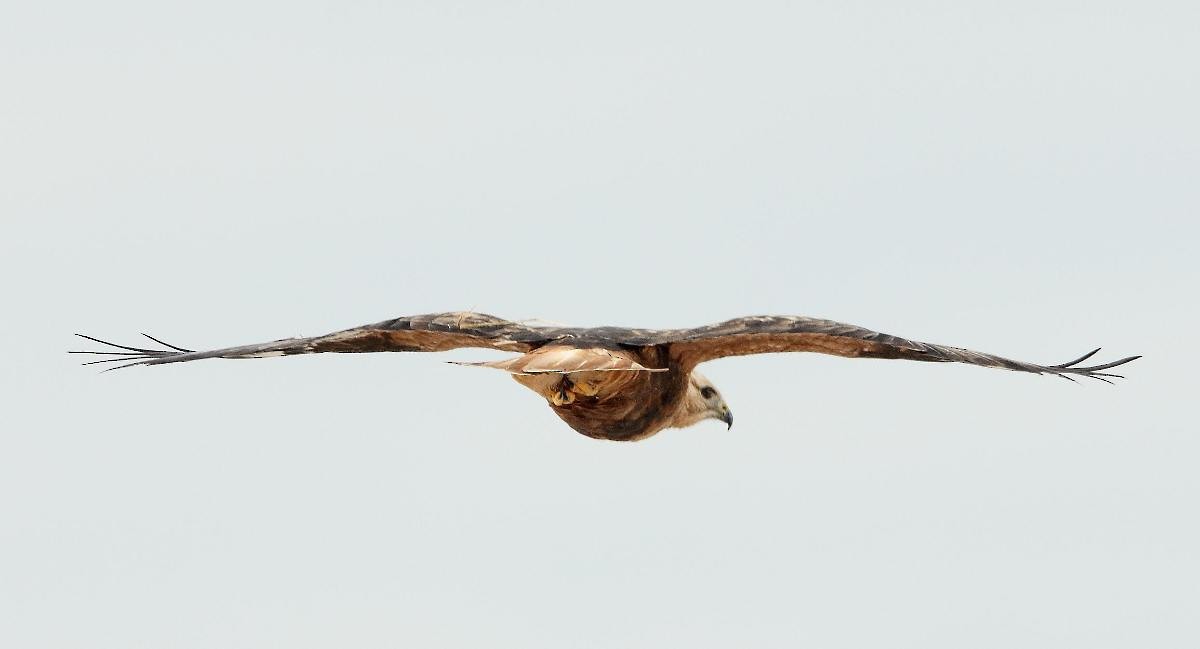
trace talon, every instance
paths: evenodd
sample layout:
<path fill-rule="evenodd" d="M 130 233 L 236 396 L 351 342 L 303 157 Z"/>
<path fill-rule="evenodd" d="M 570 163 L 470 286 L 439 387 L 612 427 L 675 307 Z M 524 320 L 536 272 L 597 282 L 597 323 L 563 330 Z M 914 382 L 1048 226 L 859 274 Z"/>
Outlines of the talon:
<path fill-rule="evenodd" d="M 553 394 L 550 399 L 551 403 L 556 406 L 561 406 L 570 404 L 575 401 L 575 394 L 568 390 L 564 390 L 560 389 Z"/>
<path fill-rule="evenodd" d="M 556 406 L 561 406 L 573 403 L 577 399 L 574 390 L 576 386 L 574 382 L 564 375 L 560 381 L 557 391 L 550 398 L 551 403 Z"/>

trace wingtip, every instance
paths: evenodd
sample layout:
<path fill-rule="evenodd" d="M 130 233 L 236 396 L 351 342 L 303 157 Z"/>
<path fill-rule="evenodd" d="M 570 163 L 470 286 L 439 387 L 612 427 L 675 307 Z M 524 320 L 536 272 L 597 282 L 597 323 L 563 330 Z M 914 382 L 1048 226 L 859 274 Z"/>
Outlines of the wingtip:
<path fill-rule="evenodd" d="M 98 373 L 105 373 L 110 372 L 116 370 L 123 369 L 135 366 L 143 365 L 146 363 L 139 361 L 137 362 L 129 363 L 121 365 L 114 366 L 102 370 Z"/>
<path fill-rule="evenodd" d="M 1084 361 L 1089 359 L 1099 352 L 1103 349 L 1099 347 L 1073 360 L 1058 365 L 1050 366 L 1059 369 L 1063 369 L 1070 368 Z"/>
<path fill-rule="evenodd" d="M 141 331 L 142 336 L 156 343 L 181 353 L 193 353 L 195 350 L 180 347 L 168 343 Z"/>

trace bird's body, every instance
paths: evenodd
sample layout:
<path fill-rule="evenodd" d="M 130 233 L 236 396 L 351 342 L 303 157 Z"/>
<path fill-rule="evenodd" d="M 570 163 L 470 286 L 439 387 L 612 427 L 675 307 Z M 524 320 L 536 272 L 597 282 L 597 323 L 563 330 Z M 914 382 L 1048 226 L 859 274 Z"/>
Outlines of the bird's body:
<path fill-rule="evenodd" d="M 156 350 L 122 346 L 83 336 L 124 351 L 75 352 L 115 356 L 96 362 L 131 361 L 121 366 L 150 365 L 214 358 L 253 358 L 329 352 L 440 351 L 464 347 L 483 347 L 513 352 L 520 355 L 499 361 L 463 364 L 501 369 L 544 398 L 557 415 L 576 431 L 593 438 L 623 441 L 641 440 L 664 429 L 686 427 L 707 419 L 716 419 L 732 426 L 732 413 L 715 387 L 695 369 L 700 363 L 720 357 L 792 351 L 808 351 L 848 357 L 884 358 L 963 363 L 1065 377 L 1076 375 L 1106 380 L 1117 376 L 1102 371 L 1138 358 L 1131 357 L 1100 365 L 1079 367 L 1094 351 L 1074 361 L 1057 365 L 1036 365 L 954 347 L 917 342 L 834 321 L 797 316 L 753 316 L 693 329 L 658 330 L 611 327 L 585 328 L 527 325 L 469 311 L 404 317 L 311 338 L 298 338 L 197 352 L 154 341 L 171 349 Z"/>
<path fill-rule="evenodd" d="M 616 359 L 624 364 L 639 365 L 648 370 L 583 370 L 562 374 L 554 372 L 514 373 L 513 378 L 545 398 L 557 416 L 578 432 L 593 438 L 626 441 L 643 439 L 668 427 L 682 427 L 679 422 L 687 393 L 689 375 L 676 366 L 672 367 L 670 359 L 655 346 L 636 350 L 600 349 L 588 348 L 586 356 L 601 363 L 607 358 Z M 550 350 L 551 355 L 572 358 L 579 355 L 579 348 L 557 346 Z M 666 371 L 649 371 L 650 367 Z"/>

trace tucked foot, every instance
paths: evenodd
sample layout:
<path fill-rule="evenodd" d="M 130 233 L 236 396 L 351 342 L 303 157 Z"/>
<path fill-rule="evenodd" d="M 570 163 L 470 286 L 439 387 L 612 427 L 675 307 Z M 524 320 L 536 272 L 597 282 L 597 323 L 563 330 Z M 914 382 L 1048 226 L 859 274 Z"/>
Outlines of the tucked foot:
<path fill-rule="evenodd" d="M 557 390 L 551 395 L 550 402 L 556 406 L 561 406 L 570 404 L 574 402 L 576 398 L 574 388 L 577 386 L 565 374 L 560 381 Z"/>

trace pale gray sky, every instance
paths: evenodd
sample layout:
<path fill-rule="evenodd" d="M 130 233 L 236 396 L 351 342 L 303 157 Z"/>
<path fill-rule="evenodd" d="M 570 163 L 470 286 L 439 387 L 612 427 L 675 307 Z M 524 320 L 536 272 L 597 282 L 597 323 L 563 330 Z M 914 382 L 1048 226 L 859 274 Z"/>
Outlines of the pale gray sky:
<path fill-rule="evenodd" d="M 4 430 L 0 437 L 0 646 L 29 648 L 238 647 L 1195 647 L 1200 640 L 1200 439 L 1194 417 L 1198 210 L 1200 203 L 1200 6 L 1193 2 L 815 3 L 162 3 L 12 2 L 0 8 L 0 268 L 5 297 Z M 129 342 L 142 330 L 185 346 L 210 347 L 318 333 L 405 314 L 472 308 L 511 318 L 537 317 L 580 325 L 692 326 L 750 313 L 802 313 L 1038 362 L 1060 362 L 1101 344 L 1107 356 L 1145 354 L 1117 387 L 966 367 L 793 355 L 725 359 L 704 367 L 738 414 L 732 432 L 715 422 L 632 445 L 598 442 L 571 432 L 538 399 L 499 373 L 442 364 L 495 354 L 328 356 L 179 365 L 99 375 L 65 355 L 75 330 Z"/>

